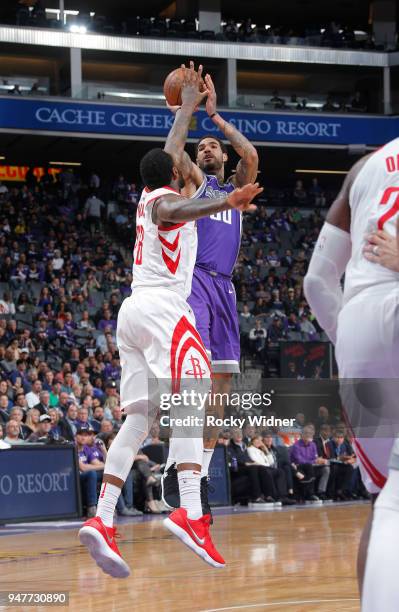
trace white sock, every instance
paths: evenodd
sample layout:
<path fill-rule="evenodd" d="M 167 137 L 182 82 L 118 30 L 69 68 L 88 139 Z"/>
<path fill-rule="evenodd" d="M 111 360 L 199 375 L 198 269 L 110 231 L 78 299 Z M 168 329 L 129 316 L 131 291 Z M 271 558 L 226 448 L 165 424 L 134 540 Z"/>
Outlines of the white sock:
<path fill-rule="evenodd" d="M 184 470 L 178 472 L 178 477 L 181 505 L 181 507 L 187 510 L 187 517 L 193 520 L 199 519 L 202 515 L 202 509 L 200 491 L 201 477 L 201 473 L 193 470 Z"/>
<path fill-rule="evenodd" d="M 212 458 L 214 449 L 205 449 L 204 447 L 203 453 L 202 466 L 201 473 L 201 477 L 208 476 L 209 468 L 210 463 Z"/>
<path fill-rule="evenodd" d="M 101 518 L 105 526 L 109 527 L 113 527 L 113 521 L 115 508 L 119 497 L 121 492 L 120 488 L 112 484 L 108 483 L 102 483 L 101 490 L 98 501 L 96 516 Z"/>
<path fill-rule="evenodd" d="M 397 561 L 399 546 L 399 470 L 390 469 L 387 482 L 379 496 L 374 506 L 372 527 L 367 555 L 367 559 L 362 598 L 362 612 L 374 612 L 381 609 L 385 612 L 397 612 L 399 608 L 399 585 L 397 573 Z"/>

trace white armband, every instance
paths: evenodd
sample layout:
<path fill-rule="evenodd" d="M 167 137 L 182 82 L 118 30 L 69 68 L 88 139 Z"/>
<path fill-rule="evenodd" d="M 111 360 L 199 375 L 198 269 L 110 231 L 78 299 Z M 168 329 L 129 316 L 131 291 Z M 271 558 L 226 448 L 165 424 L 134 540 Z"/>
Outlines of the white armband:
<path fill-rule="evenodd" d="M 334 344 L 336 343 L 337 319 L 342 306 L 343 293 L 340 282 L 351 256 L 351 239 L 349 233 L 325 221 L 320 233 L 312 255 L 304 282 L 304 294 L 310 306 L 320 325 Z"/>

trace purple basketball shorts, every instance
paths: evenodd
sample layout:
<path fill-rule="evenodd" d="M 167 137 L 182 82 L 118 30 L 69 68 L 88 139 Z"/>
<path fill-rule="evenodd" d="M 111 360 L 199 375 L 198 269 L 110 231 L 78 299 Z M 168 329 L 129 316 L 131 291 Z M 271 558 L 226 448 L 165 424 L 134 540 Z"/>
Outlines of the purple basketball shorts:
<path fill-rule="evenodd" d="M 238 319 L 236 305 L 236 296 L 234 286 L 230 279 L 220 274 L 216 275 L 200 268 L 194 267 L 191 296 L 187 299 L 195 315 L 197 329 L 207 350 L 211 353 L 212 368 L 214 372 L 225 373 L 239 373 L 240 347 L 240 340 Z"/>

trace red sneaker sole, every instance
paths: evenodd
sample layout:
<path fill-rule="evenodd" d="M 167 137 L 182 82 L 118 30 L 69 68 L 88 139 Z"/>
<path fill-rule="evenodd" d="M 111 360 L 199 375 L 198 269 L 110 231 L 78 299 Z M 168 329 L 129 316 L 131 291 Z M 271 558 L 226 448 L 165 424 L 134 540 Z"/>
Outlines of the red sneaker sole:
<path fill-rule="evenodd" d="M 112 551 L 105 541 L 103 536 L 95 528 L 88 526 L 81 528 L 79 532 L 79 539 L 82 545 L 86 546 L 91 556 L 103 572 L 115 578 L 127 578 L 130 574 L 130 568 L 121 557 Z"/>
<path fill-rule="evenodd" d="M 186 531 L 169 518 L 166 518 L 163 522 L 164 526 L 172 533 L 177 537 L 190 549 L 207 563 L 213 567 L 218 568 L 224 568 L 226 564 L 222 564 L 216 561 L 202 548 L 195 543 L 192 539 L 186 532 Z"/>

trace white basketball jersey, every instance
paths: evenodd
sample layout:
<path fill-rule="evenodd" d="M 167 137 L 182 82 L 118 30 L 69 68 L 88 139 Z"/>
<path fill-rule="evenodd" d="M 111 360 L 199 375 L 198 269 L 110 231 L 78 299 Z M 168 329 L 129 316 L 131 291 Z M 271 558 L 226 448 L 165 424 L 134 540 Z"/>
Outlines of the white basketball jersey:
<path fill-rule="evenodd" d="M 366 242 L 366 235 L 378 229 L 383 229 L 388 233 L 396 236 L 396 222 L 399 211 L 399 137 L 380 149 L 367 160 L 355 179 L 350 191 L 351 227 L 352 255 L 345 272 L 344 302 L 346 302 L 361 291 L 368 290 L 369 292 L 384 291 L 383 285 L 399 283 L 399 274 L 389 270 L 378 264 L 372 263 L 366 260 L 362 252 Z"/>
<path fill-rule="evenodd" d="M 169 227 L 164 227 L 154 224 L 152 220 L 152 205 L 160 196 L 173 193 L 177 193 L 171 188 L 165 187 L 151 191 L 145 188 L 142 193 L 138 206 L 136 216 L 136 241 L 134 249 L 132 289 L 139 287 L 164 287 L 178 292 L 186 299 L 191 293 L 192 276 L 197 252 L 197 232 L 195 222 L 180 223 Z"/>

